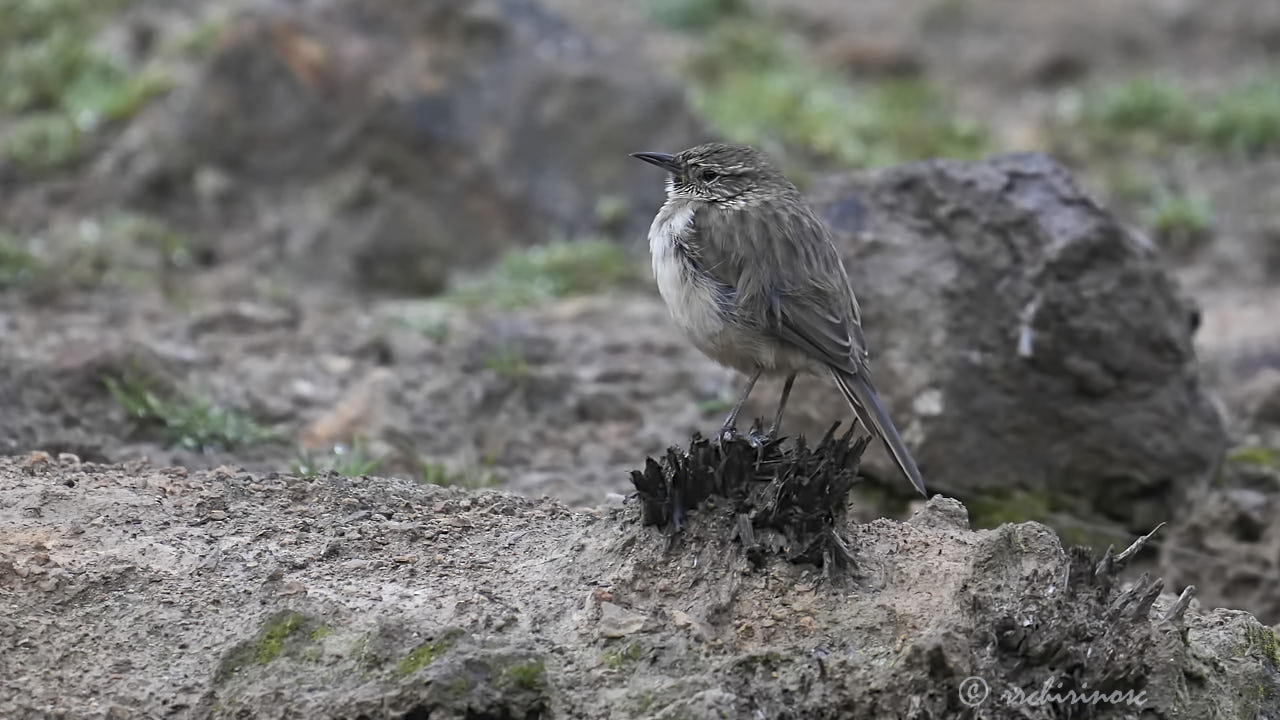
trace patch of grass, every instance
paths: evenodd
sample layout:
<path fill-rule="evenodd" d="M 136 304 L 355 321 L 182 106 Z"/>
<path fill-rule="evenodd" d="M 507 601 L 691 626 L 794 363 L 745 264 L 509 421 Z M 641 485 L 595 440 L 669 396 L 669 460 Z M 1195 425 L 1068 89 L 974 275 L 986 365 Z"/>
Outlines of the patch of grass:
<path fill-rule="evenodd" d="M 987 151 L 988 141 L 980 127 L 960 120 L 956 112 L 931 85 L 918 79 L 895 79 L 854 83 L 809 61 L 804 51 L 769 24 L 755 22 L 726 24 L 712 33 L 690 68 L 692 104 L 711 126 L 730 139 L 776 151 L 809 154 L 847 167 L 879 167 L 932 157 L 975 158 Z"/>
<path fill-rule="evenodd" d="M 457 470 L 449 468 L 446 464 L 436 461 L 431 461 L 424 458 L 417 458 L 417 474 L 416 478 L 419 483 L 446 486 L 454 486 L 472 489 L 477 489 L 494 486 L 500 483 L 500 478 L 494 473 L 478 468 L 468 468 Z"/>
<path fill-rule="evenodd" d="M 1280 75 L 1257 80 L 1229 90 L 1218 98 L 1216 102 L 1205 110 L 1200 120 L 1200 134 L 1204 141 L 1225 151 L 1249 155 L 1280 149 Z"/>
<path fill-rule="evenodd" d="M 216 46 L 226 26 L 225 20 L 219 19 L 211 19 L 200 23 L 179 39 L 177 45 L 178 49 L 185 54 L 196 57 L 202 57 L 208 55 Z"/>
<path fill-rule="evenodd" d="M 1138 78 L 1104 90 L 1087 101 L 1086 118 L 1109 131 L 1122 133 L 1153 132 L 1168 137 L 1188 138 L 1193 134 L 1195 123 L 1195 107 L 1182 87 L 1168 80 L 1157 78 Z"/>
<path fill-rule="evenodd" d="M 81 156 L 82 142 L 80 130 L 71 118 L 64 114 L 48 112 L 27 115 L 15 122 L 4 137 L 3 149 L 6 156 L 18 167 L 34 171 L 52 170 L 67 167 L 75 163 Z"/>
<path fill-rule="evenodd" d="M 650 0 L 650 12 L 656 22 L 669 28 L 681 30 L 703 30 L 727 18 L 746 14 L 749 10 L 748 3 L 744 0 Z"/>
<path fill-rule="evenodd" d="M 1096 144 L 1134 146 L 1151 153 L 1166 153 L 1172 143 L 1246 156 L 1280 150 L 1280 75 L 1267 75 L 1210 92 L 1192 93 L 1170 78 L 1142 77 L 1086 94 L 1080 113 L 1080 120 Z"/>
<path fill-rule="evenodd" d="M 624 648 L 605 652 L 602 659 L 606 667 L 613 669 L 621 669 L 626 662 L 640 660 L 643 656 L 643 647 L 637 642 L 633 642 Z"/>
<path fill-rule="evenodd" d="M 525 689 L 534 690 L 543 684 L 545 675 L 545 662 L 540 659 L 534 659 L 515 664 L 508 668 L 504 674 L 512 680 L 520 687 Z"/>
<path fill-rule="evenodd" d="M 454 646 L 456 635 L 451 635 L 437 641 L 425 643 L 417 647 L 399 662 L 396 667 L 396 674 L 402 676 L 410 675 L 427 666 Z"/>
<path fill-rule="evenodd" d="M 0 0 L 0 106 L 0 110 L 25 115 L 7 134 L 2 148 L 22 169 L 47 170 L 64 167 L 78 158 L 84 147 L 79 135 L 101 123 L 126 119 L 154 97 L 170 88 L 173 80 L 155 67 L 136 72 L 92 46 L 94 37 L 103 21 L 127 5 L 130 0 L 105 0 L 96 3 L 79 0 Z"/>
<path fill-rule="evenodd" d="M 465 305 L 494 305 L 506 308 L 522 307 L 553 299 L 598 292 L 625 284 L 636 278 L 635 266 L 622 248 L 606 241 L 559 242 L 507 253 L 486 276 L 460 286 L 451 293 L 450 299 Z"/>
<path fill-rule="evenodd" d="M 1226 460 L 1232 464 L 1248 465 L 1260 467 L 1280 469 L 1280 450 L 1262 446 L 1244 446 L 1233 448 L 1227 453 Z"/>
<path fill-rule="evenodd" d="M 157 430 L 161 438 L 168 444 L 200 451 L 215 449 L 233 449 L 252 445 L 274 438 L 274 433 L 258 424 L 249 417 L 238 412 L 217 406 L 208 399 L 178 394 L 164 398 L 139 377 L 128 377 L 121 379 L 108 377 L 103 379 L 109 392 L 119 405 L 134 419 Z"/>
<path fill-rule="evenodd" d="M 285 611 L 264 625 L 257 638 L 254 657 L 254 661 L 259 664 L 267 664 L 280 655 L 284 641 L 303 627 L 305 620 L 303 615 L 294 611 Z"/>
<path fill-rule="evenodd" d="M 314 642 L 319 642 L 333 633 L 329 626 L 321 624 L 315 627 L 309 634 L 310 639 Z"/>
<path fill-rule="evenodd" d="M 494 349 L 487 353 L 483 360 L 485 368 L 494 372 L 504 378 L 515 381 L 519 381 L 529 377 L 532 373 L 532 367 L 519 346 L 503 346 Z"/>
<path fill-rule="evenodd" d="M 0 290 L 21 286 L 43 271 L 40 261 L 23 245 L 15 237 L 0 232 Z"/>
<path fill-rule="evenodd" d="M 1201 197 L 1165 193 L 1159 197 L 1155 203 L 1147 212 L 1145 220 L 1153 235 L 1164 245 L 1175 251 L 1184 252 L 1193 250 L 1211 237 L 1213 233 L 1213 215 L 1207 201 Z"/>
<path fill-rule="evenodd" d="M 373 474 L 386 461 L 384 457 L 371 455 L 367 450 L 364 440 L 360 438 L 354 438 L 349 446 L 340 444 L 333 446 L 327 455 L 318 455 L 304 450 L 291 466 L 292 473 L 299 476 L 310 477 L 322 472 L 332 471 L 346 477 L 359 477 Z"/>

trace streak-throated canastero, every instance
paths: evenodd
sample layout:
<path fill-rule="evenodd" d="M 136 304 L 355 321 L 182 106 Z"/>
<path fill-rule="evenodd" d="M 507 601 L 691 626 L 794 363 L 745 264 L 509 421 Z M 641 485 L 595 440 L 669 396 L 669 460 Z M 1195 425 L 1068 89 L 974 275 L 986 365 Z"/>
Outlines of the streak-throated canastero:
<path fill-rule="evenodd" d="M 667 199 L 650 226 L 649 243 L 657 285 L 675 321 L 700 351 L 719 363 L 745 373 L 750 379 L 726 420 L 720 436 L 731 436 L 743 405 L 762 373 L 787 377 L 769 437 L 776 436 L 796 374 L 830 374 L 865 428 L 880 437 L 904 474 L 921 494 L 926 494 L 919 470 L 874 390 L 869 377 L 868 353 L 861 325 L 860 310 L 830 233 L 793 184 L 763 154 L 749 146 L 709 143 L 673 155 L 655 152 L 633 153 L 635 157 L 667 170 Z"/>

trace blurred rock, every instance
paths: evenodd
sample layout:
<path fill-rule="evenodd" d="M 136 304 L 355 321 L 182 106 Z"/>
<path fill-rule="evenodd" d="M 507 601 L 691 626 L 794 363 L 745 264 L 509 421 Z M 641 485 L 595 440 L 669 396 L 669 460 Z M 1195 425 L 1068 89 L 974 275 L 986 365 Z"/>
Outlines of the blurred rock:
<path fill-rule="evenodd" d="M 1234 461 L 1223 470 L 1220 483 L 1198 494 L 1184 508 L 1169 530 L 1160 550 L 1160 573 L 1174 584 L 1196 584 L 1202 602 L 1209 607 L 1229 605 L 1250 611 L 1267 623 L 1280 623 L 1280 522 L 1276 519 L 1280 505 L 1280 466 Z M 1280 452 L 1272 451 L 1269 457 L 1274 464 Z"/>
<path fill-rule="evenodd" d="M 1023 154 L 970 163 L 942 161 L 914 164 L 879 173 L 828 178 L 812 192 L 816 205 L 834 231 L 862 306 L 876 385 L 920 464 L 930 490 L 963 498 L 1016 498 L 1040 511 L 1114 522 L 1143 532 L 1177 513 L 1189 488 L 1212 473 L 1225 448 L 1222 420 L 1200 386 L 1192 344 L 1192 311 L 1159 265 L 1156 252 L 1081 192 L 1064 169 L 1041 155 Z M 788 431 L 817 435 L 833 418 L 850 414 L 824 381 L 800 381 Z M 868 454 L 868 463 L 894 488 L 907 489 L 882 452 Z M 763 415 L 777 399 L 768 392 L 753 396 L 754 411 Z M 991 520 L 974 514 L 975 525 Z"/>
<path fill-rule="evenodd" d="M 136 200 L 174 212 L 174 192 L 189 194 L 191 207 L 210 206 L 209 173 L 216 168 L 219 216 L 287 228 L 296 241 L 285 257 L 307 275 L 334 276 L 371 288 L 398 293 L 432 293 L 440 290 L 451 266 L 488 261 L 510 247 L 607 230 L 629 238 L 642 237 L 663 190 L 626 155 L 633 150 L 683 148 L 702 135 L 677 88 L 639 58 L 601 49 L 566 21 L 529 0 L 396 0 L 372 4 L 351 0 L 322 0 L 308 3 L 268 3 L 232 24 L 204 69 L 201 80 L 177 98 L 179 125 L 164 143 L 148 142 L 128 165 L 137 170 L 127 178 Z M 284 217 L 269 224 L 259 217 L 265 209 Z"/>

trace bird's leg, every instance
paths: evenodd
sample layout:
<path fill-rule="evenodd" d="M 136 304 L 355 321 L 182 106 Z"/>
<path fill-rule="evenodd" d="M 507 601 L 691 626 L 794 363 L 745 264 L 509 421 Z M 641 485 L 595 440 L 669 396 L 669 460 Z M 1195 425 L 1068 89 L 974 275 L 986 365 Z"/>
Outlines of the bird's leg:
<path fill-rule="evenodd" d="M 732 438 L 735 432 L 738 417 L 754 386 L 762 373 L 762 368 L 757 368 L 753 374 L 749 377 L 747 384 L 741 396 L 731 410 L 722 427 L 720 433 L 720 437 L 723 443 Z"/>
<path fill-rule="evenodd" d="M 796 377 L 796 373 L 791 373 L 786 378 L 776 414 L 773 422 L 766 435 L 766 440 L 771 441 L 775 439 L 780 428 L 783 413 Z"/>

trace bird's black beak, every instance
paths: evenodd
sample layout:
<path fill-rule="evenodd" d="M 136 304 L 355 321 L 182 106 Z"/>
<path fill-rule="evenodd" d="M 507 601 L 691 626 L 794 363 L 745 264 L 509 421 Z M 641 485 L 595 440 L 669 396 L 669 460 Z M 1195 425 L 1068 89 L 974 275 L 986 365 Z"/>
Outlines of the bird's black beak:
<path fill-rule="evenodd" d="M 671 154 L 655 152 L 638 152 L 636 153 L 631 153 L 630 156 L 644 161 L 664 169 L 672 173 L 679 171 L 680 167 L 675 157 Z"/>

